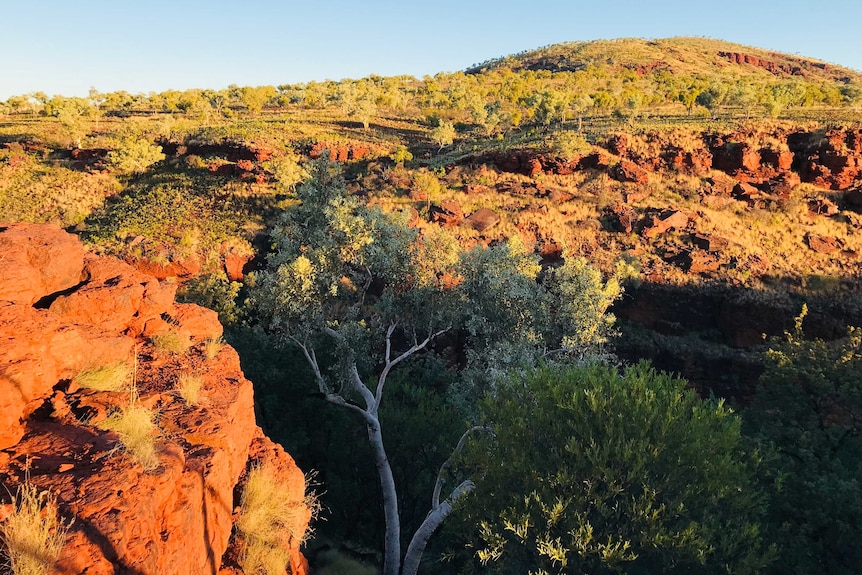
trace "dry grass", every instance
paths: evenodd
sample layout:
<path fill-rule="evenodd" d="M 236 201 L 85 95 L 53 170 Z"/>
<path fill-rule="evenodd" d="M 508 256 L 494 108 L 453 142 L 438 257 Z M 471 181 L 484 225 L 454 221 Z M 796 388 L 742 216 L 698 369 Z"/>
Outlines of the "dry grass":
<path fill-rule="evenodd" d="M 299 545 L 311 533 L 306 529 L 309 513 L 315 514 L 319 505 L 314 494 L 304 494 L 298 499 L 294 493 L 289 493 L 280 485 L 275 469 L 268 464 L 252 467 L 242 496 L 240 513 L 236 525 L 243 541 L 243 547 L 239 562 L 244 572 L 269 575 L 282 575 L 289 558 L 289 549 Z"/>
<path fill-rule="evenodd" d="M 142 465 L 145 471 L 150 471 L 158 467 L 159 460 L 155 444 L 155 439 L 159 429 L 155 422 L 156 414 L 154 410 L 145 407 L 136 402 L 133 395 L 132 401 L 126 406 L 108 416 L 99 426 L 102 429 L 116 432 L 124 449 L 136 460 Z"/>
<path fill-rule="evenodd" d="M 190 338 L 186 335 L 175 332 L 168 332 L 166 333 L 153 335 L 150 339 L 156 348 L 158 350 L 181 355 L 186 353 L 192 344 Z"/>
<path fill-rule="evenodd" d="M 224 345 L 224 340 L 220 337 L 212 339 L 214 338 L 207 339 L 204 343 L 204 353 L 207 360 L 211 360 L 215 358 L 218 354 Z"/>
<path fill-rule="evenodd" d="M 181 373 L 178 377 L 176 385 L 176 390 L 188 405 L 197 405 L 201 398 L 201 389 L 203 381 L 201 377 L 190 373 Z"/>
<path fill-rule="evenodd" d="M 8 559 L 9 572 L 13 575 L 44 575 L 52 571 L 64 544 L 69 525 L 59 518 L 56 497 L 48 493 L 41 493 L 28 480 L 21 485 L 13 502 L 13 512 L 2 525 L 2 539 Z"/>
<path fill-rule="evenodd" d="M 80 387 L 97 391 L 122 391 L 128 389 L 130 382 L 131 369 L 127 363 L 123 362 L 116 363 L 85 369 L 76 375 L 72 380 Z"/>

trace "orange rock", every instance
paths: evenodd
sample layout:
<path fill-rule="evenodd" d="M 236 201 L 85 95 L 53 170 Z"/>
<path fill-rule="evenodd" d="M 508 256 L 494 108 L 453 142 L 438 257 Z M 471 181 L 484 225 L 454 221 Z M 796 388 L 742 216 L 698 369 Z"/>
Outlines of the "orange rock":
<path fill-rule="evenodd" d="M 177 322 L 180 331 L 186 333 L 198 341 L 202 341 L 206 339 L 215 339 L 220 337 L 223 333 L 223 328 L 218 319 L 218 315 L 215 311 L 192 304 L 175 304 L 172 309 L 168 312 L 171 318 Z"/>
<path fill-rule="evenodd" d="M 44 224 L 19 224 L 0 224 L 0 300 L 6 300 L 24 304 L 32 304 L 45 296 L 73 287 L 81 281 L 83 268 L 84 248 L 78 239 L 55 226 Z"/>
<path fill-rule="evenodd" d="M 141 404 L 157 410 L 160 432 L 155 439 L 160 465 L 150 473 L 120 448 L 116 433 L 100 431 L 94 424 L 129 401 L 127 393 L 89 391 L 68 383 L 82 368 L 134 358 L 136 341 L 122 333 L 139 334 L 142 330 L 155 331 L 168 322 L 160 315 L 166 312 L 182 331 L 199 340 L 222 335 L 215 312 L 187 304 L 174 304 L 174 286 L 163 284 L 117 260 L 89 256 L 81 285 L 82 258 L 73 284 L 46 309 L 35 309 L 31 304 L 56 290 L 63 282 L 41 280 L 54 275 L 43 269 L 32 283 L 36 287 L 18 303 L 0 301 L 0 483 L 12 489 L 23 480 L 27 467 L 37 488 L 57 495 L 61 515 L 73 523 L 54 575 L 112 575 L 116 573 L 206 575 L 218 573 L 230 538 L 238 483 L 249 466 L 249 450 L 254 438 L 256 460 L 271 458 L 281 473 L 283 486 L 300 502 L 305 502 L 304 476 L 282 448 L 267 441 L 255 423 L 253 385 L 242 375 L 238 354 L 227 345 L 209 361 L 194 352 L 166 361 L 141 352 L 136 362 L 135 380 Z M 56 229 L 44 228 L 48 239 L 22 233 L 24 245 L 44 245 L 45 254 L 62 253 L 53 243 L 81 248 L 77 239 Z M 201 401 L 196 407 L 188 404 L 172 389 L 180 373 L 192 372 L 202 378 Z M 299 552 L 299 541 L 290 540 L 292 573 L 307 573 L 307 563 Z M 303 534 L 311 511 L 298 514 L 292 533 Z M 9 241 L 4 246 L 9 253 L 26 252 Z M 39 406 L 39 417 L 27 417 Z"/>
<path fill-rule="evenodd" d="M 643 231 L 644 237 L 652 238 L 664 233 L 671 228 L 678 230 L 685 228 L 688 223 L 689 219 L 687 215 L 680 211 L 669 211 L 657 217 L 653 217 L 651 225 L 648 225 Z"/>
<path fill-rule="evenodd" d="M 46 310 L 37 310 L 28 305 L 0 305 L 0 449 L 13 445 L 23 434 L 23 420 L 42 404 L 56 384 L 62 380 L 70 379 L 87 367 L 131 360 L 134 343 L 132 339 L 91 326 L 76 326 Z"/>
<path fill-rule="evenodd" d="M 90 279 L 76 291 L 57 298 L 49 309 L 72 323 L 85 324 L 98 324 L 110 331 L 127 332 L 131 335 L 140 335 L 147 321 L 167 311 L 172 304 L 176 290 L 175 284 L 160 283 L 157 279 L 141 273 L 131 266 L 113 258 L 89 256 L 86 260 L 86 271 Z"/>

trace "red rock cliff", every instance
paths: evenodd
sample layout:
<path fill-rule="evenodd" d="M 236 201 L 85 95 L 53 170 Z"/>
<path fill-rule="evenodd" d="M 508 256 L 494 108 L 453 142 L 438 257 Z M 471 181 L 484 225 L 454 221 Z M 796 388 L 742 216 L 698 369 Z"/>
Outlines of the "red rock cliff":
<path fill-rule="evenodd" d="M 252 384 L 243 375 L 236 352 L 227 345 L 207 348 L 206 341 L 221 335 L 222 329 L 213 311 L 174 302 L 175 287 L 152 278 L 117 260 L 87 254 L 77 238 L 49 225 L 0 224 L 0 482 L 13 494 L 28 467 L 33 484 L 58 496 L 61 515 L 74 521 L 55 574 L 213 575 L 219 571 L 230 540 L 243 480 L 252 464 L 269 460 L 279 471 L 283 487 L 292 493 L 301 511 L 291 533 L 303 533 L 311 516 L 304 503 L 304 477 L 289 455 L 269 441 L 255 424 Z M 133 370 L 140 403 L 156 410 L 159 433 L 155 440 L 159 466 L 149 472 L 119 447 L 118 435 L 98 428 L 109 413 L 129 403 L 129 393 L 81 389 L 74 380 L 83 370 L 125 361 Z M 192 373 L 202 381 L 201 398 L 196 405 L 187 404 L 174 389 L 180 374 Z M 306 573 L 307 567 L 296 539 L 287 542 L 293 555 L 285 573 Z M 179 350 L 154 345 L 149 336 L 168 333 L 182 343 Z M 11 507 L 0 505 L 0 521 Z"/>

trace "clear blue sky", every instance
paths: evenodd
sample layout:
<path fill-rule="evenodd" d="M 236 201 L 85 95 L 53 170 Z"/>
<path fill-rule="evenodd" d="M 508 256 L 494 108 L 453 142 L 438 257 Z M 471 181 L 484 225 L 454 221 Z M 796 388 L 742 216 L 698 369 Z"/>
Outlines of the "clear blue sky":
<path fill-rule="evenodd" d="M 123 89 L 132 93 L 193 88 L 223 88 L 229 85 L 270 85 L 361 76 L 407 74 L 418 76 L 462 69 L 477 62 L 557 42 L 622 37 L 662 38 L 673 36 L 706 36 L 816 58 L 862 71 L 862 0 L 549 0 L 542 2 L 495 0 L 384 1 L 380 0 L 233 0 L 153 0 L 146 2 L 130 0 L 0 0 L 0 99 L 33 91 L 85 96 L 91 86 L 105 92 Z"/>

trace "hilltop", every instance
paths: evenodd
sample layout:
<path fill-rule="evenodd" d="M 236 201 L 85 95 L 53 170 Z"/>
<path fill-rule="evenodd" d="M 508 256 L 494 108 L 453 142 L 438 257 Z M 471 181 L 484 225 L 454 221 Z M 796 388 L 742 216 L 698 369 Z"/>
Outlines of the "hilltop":
<path fill-rule="evenodd" d="M 608 69 L 619 71 L 631 70 L 641 75 L 657 71 L 675 74 L 694 74 L 743 78 L 772 76 L 805 78 L 811 80 L 846 82 L 859 80 L 861 72 L 817 60 L 714 39 L 697 37 L 674 37 L 652 40 L 633 38 L 562 43 L 487 61 L 467 68 L 467 73 L 479 73 L 499 69 L 565 72 Z"/>

